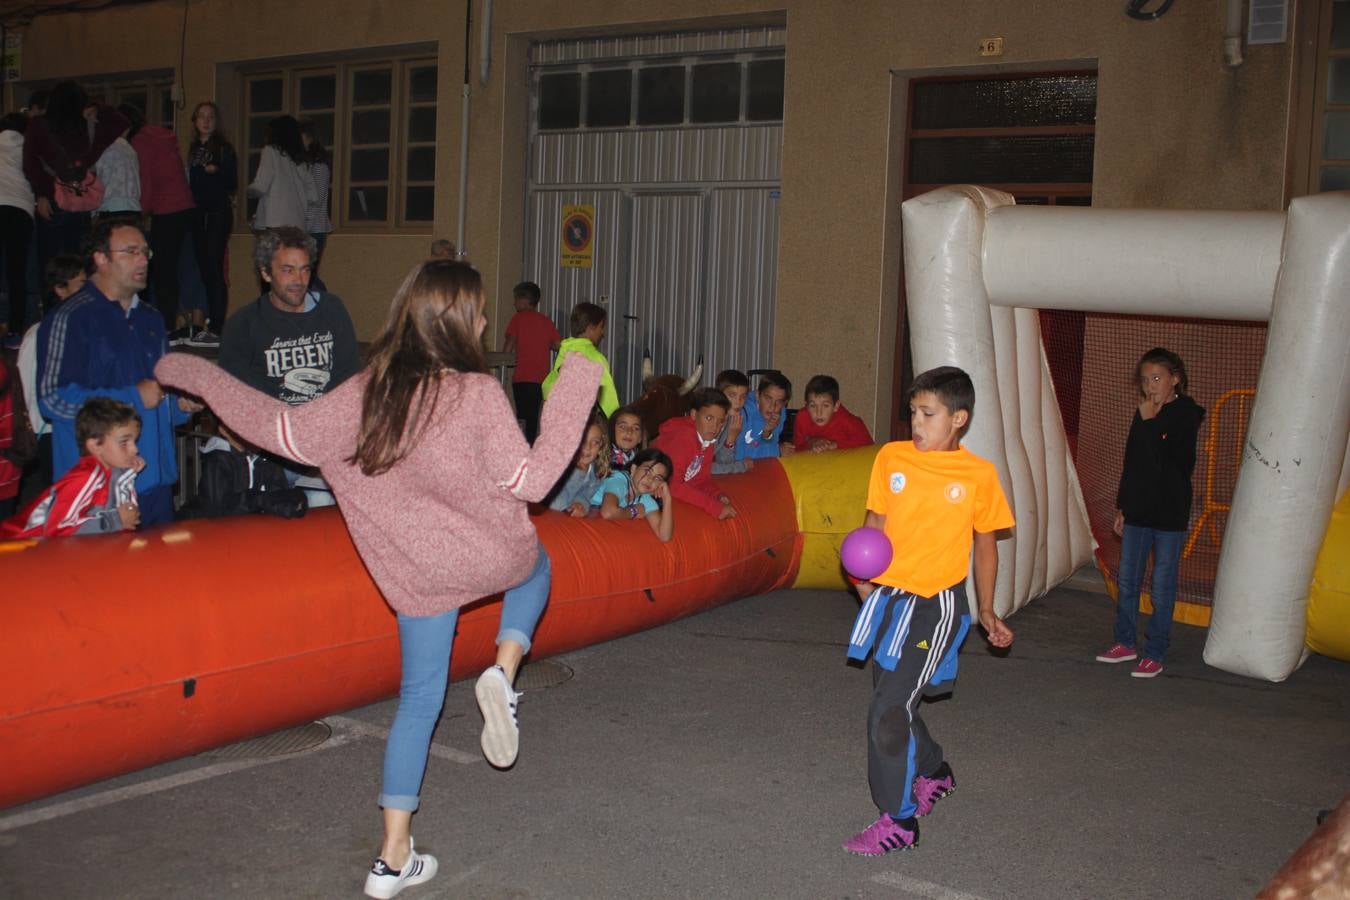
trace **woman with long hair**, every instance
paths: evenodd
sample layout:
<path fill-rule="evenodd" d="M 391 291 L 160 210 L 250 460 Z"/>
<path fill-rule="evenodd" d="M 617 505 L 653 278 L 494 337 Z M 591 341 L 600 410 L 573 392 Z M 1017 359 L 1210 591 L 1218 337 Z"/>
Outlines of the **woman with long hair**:
<path fill-rule="evenodd" d="M 195 206 L 191 231 L 195 256 L 207 297 L 206 341 L 222 332 L 228 302 L 227 289 L 224 270 L 226 249 L 232 224 L 234 196 L 238 186 L 238 165 L 234 148 L 219 128 L 219 108 L 212 100 L 197 103 L 192 114 L 193 138 L 187 150 L 188 173 Z"/>
<path fill-rule="evenodd" d="M 80 185 L 106 148 L 131 127 L 128 119 L 110 106 L 92 103 L 83 88 L 75 81 L 64 81 L 53 87 L 48 98 L 45 115 L 31 118 L 26 131 L 23 150 L 23 171 L 34 191 L 38 230 L 39 269 L 44 269 L 48 258 L 60 253 L 78 253 L 91 221 L 91 210 L 63 210 L 55 199 L 58 181 L 71 185 Z"/>
<path fill-rule="evenodd" d="M 461 606 L 505 590 L 495 664 L 479 677 L 475 692 L 485 722 L 481 743 L 489 763 L 502 769 L 513 765 L 519 747 L 514 678 L 548 596 L 550 564 L 527 513 L 527 503 L 543 499 L 570 461 L 597 393 L 601 367 L 578 355 L 567 361 L 543 411 L 540 436 L 532 448 L 526 443 L 500 384 L 487 372 L 481 337 L 486 324 L 481 277 L 468 263 L 431 259 L 413 268 L 394 297 L 385 325 L 372 345 L 368 369 L 313 402 L 293 408 L 242 385 L 205 360 L 182 354 L 167 355 L 155 369 L 158 380 L 203 398 L 230 429 L 250 443 L 301 464 L 317 466 L 332 489 L 367 570 L 398 617 L 402 664 L 400 700 L 386 748 L 382 792 L 384 844 L 366 879 L 366 894 L 385 899 L 436 874 L 437 860 L 414 849 L 409 823 L 418 802 L 432 733 L 444 701 L 453 635 Z"/>
<path fill-rule="evenodd" d="M 313 184 L 304 168 L 307 164 L 303 142 L 298 121 L 293 116 L 283 115 L 275 118 L 268 123 L 265 142 L 256 176 L 247 188 L 247 196 L 259 200 L 252 224 L 255 231 L 286 225 L 304 228 L 306 211 L 313 200 Z"/>
<path fill-rule="evenodd" d="M 320 277 L 319 271 L 328 235 L 332 230 L 330 211 L 331 167 L 328 153 L 311 122 L 303 120 L 300 125 L 308 172 L 313 191 L 306 212 L 305 229 L 314 239 L 317 247 L 312 266 L 311 283 L 317 290 L 326 291 L 326 286 Z"/>

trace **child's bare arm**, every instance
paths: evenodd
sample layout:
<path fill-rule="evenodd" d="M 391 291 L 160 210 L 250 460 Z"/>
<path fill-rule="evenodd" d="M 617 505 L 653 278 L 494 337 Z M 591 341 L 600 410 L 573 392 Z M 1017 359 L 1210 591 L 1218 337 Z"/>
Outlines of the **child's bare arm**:
<path fill-rule="evenodd" d="M 647 514 L 646 519 L 660 541 L 667 542 L 672 539 L 674 527 L 674 505 L 668 484 L 663 482 L 656 493 L 662 505 L 658 511 Z"/>
<path fill-rule="evenodd" d="M 615 520 L 629 517 L 628 511 L 619 505 L 619 499 L 615 494 L 607 492 L 604 496 L 600 508 L 600 515 L 603 519 L 610 520 Z"/>
<path fill-rule="evenodd" d="M 994 589 L 998 565 L 998 554 L 995 532 L 978 532 L 974 532 L 974 575 L 979 621 L 988 633 L 989 642 L 997 647 L 1008 647 L 1013 643 L 1014 633 L 993 611 Z"/>

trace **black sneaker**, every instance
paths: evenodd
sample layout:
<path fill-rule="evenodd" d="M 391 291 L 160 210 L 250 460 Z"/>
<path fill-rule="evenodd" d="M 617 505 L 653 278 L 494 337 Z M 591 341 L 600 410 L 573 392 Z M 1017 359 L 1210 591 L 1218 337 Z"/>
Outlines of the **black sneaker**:
<path fill-rule="evenodd" d="M 192 330 L 191 326 L 185 326 L 169 332 L 167 336 L 169 346 L 181 346 L 189 343 L 192 335 Z"/>
<path fill-rule="evenodd" d="M 185 345 L 196 348 L 218 349 L 220 345 L 220 337 L 213 332 L 203 329 L 186 339 Z"/>

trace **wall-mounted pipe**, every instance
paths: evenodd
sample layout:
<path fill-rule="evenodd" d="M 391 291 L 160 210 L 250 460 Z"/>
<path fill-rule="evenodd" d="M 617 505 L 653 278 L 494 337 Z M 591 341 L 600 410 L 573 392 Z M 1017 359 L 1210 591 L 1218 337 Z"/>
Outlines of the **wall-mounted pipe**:
<path fill-rule="evenodd" d="M 1224 64 L 1232 69 L 1241 66 L 1244 61 L 1242 32 L 1243 26 L 1243 12 L 1244 0 L 1227 0 L 1225 8 L 1225 24 L 1223 48 Z"/>
<path fill-rule="evenodd" d="M 481 36 L 480 45 L 480 83 L 486 87 L 490 78 L 491 60 L 491 42 L 492 0 L 483 0 L 482 22 L 480 29 Z"/>
<path fill-rule="evenodd" d="M 456 246 L 460 259 L 468 258 L 465 239 L 467 208 L 468 161 L 470 128 L 471 72 L 472 0 L 467 0 L 465 14 L 464 64 L 462 86 L 461 125 L 459 169 L 457 230 L 456 235 Z"/>

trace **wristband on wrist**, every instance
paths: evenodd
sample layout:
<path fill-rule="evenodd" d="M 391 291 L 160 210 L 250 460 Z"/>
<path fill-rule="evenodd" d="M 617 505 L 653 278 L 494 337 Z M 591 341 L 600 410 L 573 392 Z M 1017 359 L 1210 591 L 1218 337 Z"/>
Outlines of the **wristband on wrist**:
<path fill-rule="evenodd" d="M 638 518 L 638 508 L 636 504 L 635 504 L 628 507 L 631 519 L 635 519 Z"/>

